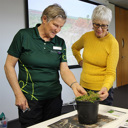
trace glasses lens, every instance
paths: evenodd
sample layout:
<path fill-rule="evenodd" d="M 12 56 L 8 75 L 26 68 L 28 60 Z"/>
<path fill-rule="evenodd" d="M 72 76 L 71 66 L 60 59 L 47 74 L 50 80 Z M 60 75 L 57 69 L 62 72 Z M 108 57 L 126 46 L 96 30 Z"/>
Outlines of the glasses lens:
<path fill-rule="evenodd" d="M 100 25 L 100 24 L 93 23 L 93 25 L 96 29 L 97 28 L 101 27 L 103 29 L 107 29 L 108 27 L 108 25 L 103 25 L 105 24 Z"/>
<path fill-rule="evenodd" d="M 107 25 L 101 25 L 102 30 L 103 29 L 105 29 L 109 26 Z"/>
<path fill-rule="evenodd" d="M 99 28 L 100 26 L 100 24 L 93 23 L 94 27 Z"/>

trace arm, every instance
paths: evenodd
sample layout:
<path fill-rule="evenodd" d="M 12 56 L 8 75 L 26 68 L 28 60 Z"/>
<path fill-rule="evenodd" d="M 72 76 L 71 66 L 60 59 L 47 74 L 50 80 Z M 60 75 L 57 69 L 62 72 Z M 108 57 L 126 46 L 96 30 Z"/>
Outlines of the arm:
<path fill-rule="evenodd" d="M 72 72 L 70 71 L 66 62 L 61 62 L 60 67 L 60 73 L 62 78 L 66 84 L 70 86 L 72 83 L 76 81 L 76 80 Z M 76 97 L 86 94 L 86 92 L 83 87 L 78 84 L 79 83 L 74 83 L 71 88 L 72 88 L 74 93 Z"/>
<path fill-rule="evenodd" d="M 113 43 L 112 41 L 112 44 L 110 48 L 110 52 L 107 59 L 107 62 L 106 75 L 103 85 L 100 91 L 99 92 L 101 100 L 104 100 L 108 97 L 109 93 L 108 95 L 108 91 L 113 85 L 113 83 L 115 79 L 116 75 L 116 69 L 119 57 L 119 48 L 118 43 L 115 39 Z"/>
<path fill-rule="evenodd" d="M 118 42 L 117 41 L 113 41 L 112 43 L 111 41 L 112 45 L 110 47 L 110 52 L 107 58 L 107 59 L 106 63 L 107 61 L 106 69 L 105 78 L 103 84 L 102 88 L 103 87 L 105 87 L 109 90 L 113 85 L 114 80 L 115 82 L 116 73 L 116 69 L 119 57 L 119 49 Z"/>
<path fill-rule="evenodd" d="M 15 105 L 19 107 L 21 108 L 19 109 L 26 110 L 26 108 L 29 108 L 27 100 L 21 90 L 19 85 L 15 69 L 15 66 L 18 60 L 19 59 L 10 55 L 8 55 L 6 61 L 4 68 L 5 69 L 5 73 L 10 85 L 11 85 L 12 88 L 15 96 Z"/>
<path fill-rule="evenodd" d="M 83 46 L 84 42 L 84 38 L 86 37 L 82 36 L 81 38 L 72 45 L 72 52 L 77 61 L 80 66 L 82 66 L 83 59 L 82 58 L 80 52 L 81 49 L 85 47 Z"/>

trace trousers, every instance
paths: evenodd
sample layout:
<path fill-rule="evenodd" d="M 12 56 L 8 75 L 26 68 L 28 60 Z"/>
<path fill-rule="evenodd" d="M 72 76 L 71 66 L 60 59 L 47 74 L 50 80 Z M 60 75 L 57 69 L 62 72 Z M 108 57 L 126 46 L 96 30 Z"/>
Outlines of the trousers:
<path fill-rule="evenodd" d="M 55 117 L 61 115 L 62 105 L 61 93 L 60 95 L 54 98 L 50 99 L 37 101 L 35 100 L 28 100 L 28 102 L 30 109 L 29 111 L 24 112 L 20 109 L 18 109 L 19 115 L 19 121 L 21 124 L 21 128 L 25 128 L 27 127 L 41 122 Z"/>

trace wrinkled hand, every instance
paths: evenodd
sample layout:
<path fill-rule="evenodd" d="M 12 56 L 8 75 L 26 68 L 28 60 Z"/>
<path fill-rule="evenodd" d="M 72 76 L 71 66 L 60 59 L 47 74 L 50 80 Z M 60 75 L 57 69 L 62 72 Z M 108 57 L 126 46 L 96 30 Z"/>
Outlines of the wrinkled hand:
<path fill-rule="evenodd" d="M 82 68 L 83 64 L 83 60 L 82 59 L 79 63 L 79 64 Z"/>
<path fill-rule="evenodd" d="M 87 93 L 84 88 L 77 83 L 75 83 L 72 85 L 72 89 L 76 97 L 81 96 L 87 94 Z"/>
<path fill-rule="evenodd" d="M 16 96 L 15 103 L 15 105 L 21 109 L 22 110 L 27 110 L 25 109 L 29 108 L 28 103 L 26 98 L 23 94 L 19 94 L 21 95 Z"/>
<path fill-rule="evenodd" d="M 100 95 L 100 99 L 101 101 L 105 100 L 108 96 L 108 94 L 109 96 L 108 91 L 106 87 L 104 87 L 98 92 Z"/>

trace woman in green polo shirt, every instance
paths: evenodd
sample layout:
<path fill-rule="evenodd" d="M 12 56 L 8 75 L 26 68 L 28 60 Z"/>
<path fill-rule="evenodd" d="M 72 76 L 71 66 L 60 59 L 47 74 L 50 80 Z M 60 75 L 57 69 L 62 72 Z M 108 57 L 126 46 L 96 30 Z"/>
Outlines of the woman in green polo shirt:
<path fill-rule="evenodd" d="M 58 70 L 60 69 L 61 76 L 64 81 L 68 85 L 73 89 L 75 96 L 79 96 L 86 93 L 84 89 L 77 83 L 75 77 L 69 69 L 67 64 L 66 55 L 66 50 L 65 41 L 61 38 L 56 35 L 61 29 L 65 23 L 67 17 L 63 9 L 59 5 L 55 4 L 49 6 L 43 11 L 41 19 L 43 24 L 37 24 L 35 28 L 22 29 L 18 31 L 13 40 L 8 50 L 8 54 L 5 65 L 5 72 L 8 80 L 14 92 L 16 100 L 15 103 L 17 107 L 18 105 L 19 111 L 19 119 L 21 123 L 22 128 L 33 125 L 40 122 L 60 115 L 61 113 L 62 104 L 61 93 L 62 87 L 59 80 L 59 75 Z M 16 75 L 15 66 L 18 61 L 19 71 L 18 80 Z"/>

